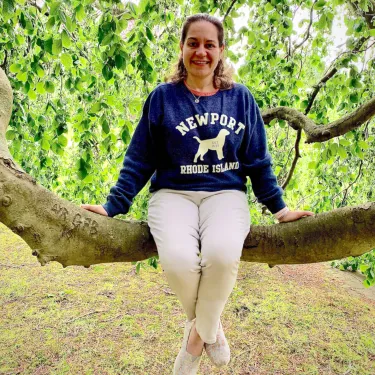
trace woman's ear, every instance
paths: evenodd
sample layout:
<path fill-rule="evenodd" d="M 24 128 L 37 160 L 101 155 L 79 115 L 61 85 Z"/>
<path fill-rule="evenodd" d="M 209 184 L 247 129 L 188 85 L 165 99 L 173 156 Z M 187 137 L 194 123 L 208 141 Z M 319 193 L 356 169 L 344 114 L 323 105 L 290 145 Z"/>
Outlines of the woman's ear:
<path fill-rule="evenodd" d="M 220 48 L 220 58 L 223 58 L 224 56 L 225 45 L 223 44 Z"/>
<path fill-rule="evenodd" d="M 180 42 L 180 49 L 182 53 L 183 48 L 183 44 L 184 43 Z"/>

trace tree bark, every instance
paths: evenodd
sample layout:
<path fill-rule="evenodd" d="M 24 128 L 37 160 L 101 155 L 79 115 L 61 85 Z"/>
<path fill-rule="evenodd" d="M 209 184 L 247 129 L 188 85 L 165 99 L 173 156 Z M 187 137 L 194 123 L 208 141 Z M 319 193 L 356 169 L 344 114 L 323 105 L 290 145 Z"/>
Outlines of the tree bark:
<path fill-rule="evenodd" d="M 114 219 L 95 214 L 80 208 L 69 202 L 65 201 L 37 184 L 35 180 L 20 169 L 13 161 L 9 153 L 5 138 L 5 132 L 10 118 L 12 101 L 12 90 L 4 73 L 0 68 L 0 221 L 25 240 L 42 265 L 55 260 L 64 266 L 75 265 L 87 266 L 98 263 L 123 262 L 142 260 L 157 254 L 155 245 L 146 222 L 133 222 Z M 266 226 L 254 226 L 245 241 L 241 260 L 267 263 L 272 265 L 280 264 L 310 263 L 337 259 L 349 256 L 361 255 L 375 247 L 375 203 L 369 203 L 356 207 L 348 207 L 306 218 L 296 222 Z"/>

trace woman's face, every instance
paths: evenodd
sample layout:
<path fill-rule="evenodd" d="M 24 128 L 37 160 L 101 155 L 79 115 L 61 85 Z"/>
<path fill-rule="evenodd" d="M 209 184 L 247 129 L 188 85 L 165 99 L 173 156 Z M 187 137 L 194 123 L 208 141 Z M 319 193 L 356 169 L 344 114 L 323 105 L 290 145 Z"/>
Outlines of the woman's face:
<path fill-rule="evenodd" d="M 210 76 L 213 76 L 214 71 L 223 53 L 224 45 L 219 48 L 218 33 L 216 26 L 207 21 L 197 21 L 190 25 L 184 44 L 180 43 L 180 48 L 182 52 L 183 62 L 187 70 L 188 76 L 194 76 L 194 78 L 203 79 Z"/>

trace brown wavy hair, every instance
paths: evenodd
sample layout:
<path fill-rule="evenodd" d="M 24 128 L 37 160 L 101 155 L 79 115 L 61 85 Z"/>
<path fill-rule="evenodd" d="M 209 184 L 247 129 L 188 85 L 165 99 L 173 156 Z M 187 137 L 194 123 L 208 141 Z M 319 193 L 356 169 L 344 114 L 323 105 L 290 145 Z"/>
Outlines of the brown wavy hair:
<path fill-rule="evenodd" d="M 222 22 L 218 19 L 207 14 L 199 13 L 188 17 L 183 24 L 180 41 L 184 45 L 189 28 L 192 23 L 200 21 L 206 21 L 212 23 L 217 29 L 218 35 L 219 47 L 224 46 L 224 30 Z M 227 65 L 223 59 L 220 59 L 217 66 L 214 71 L 213 84 L 216 89 L 229 89 L 233 87 L 233 81 L 232 76 L 233 72 L 233 68 Z M 173 70 L 175 71 L 171 75 L 166 77 L 165 81 L 176 83 L 186 80 L 188 73 L 184 65 L 182 55 L 181 53 L 179 59 Z"/>

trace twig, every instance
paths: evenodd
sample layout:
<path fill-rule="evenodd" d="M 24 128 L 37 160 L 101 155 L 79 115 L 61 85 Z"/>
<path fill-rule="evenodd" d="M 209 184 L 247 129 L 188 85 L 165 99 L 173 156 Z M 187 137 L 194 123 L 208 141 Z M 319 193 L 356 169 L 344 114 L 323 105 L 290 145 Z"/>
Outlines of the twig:
<path fill-rule="evenodd" d="M 232 2 L 225 15 L 222 22 L 224 23 L 227 16 L 228 16 L 237 0 L 232 0 Z"/>
<path fill-rule="evenodd" d="M 302 46 L 308 39 L 310 36 L 310 30 L 312 25 L 313 19 L 313 9 L 315 4 L 317 0 L 315 0 L 310 10 L 310 21 L 304 38 L 294 49 L 292 53 L 293 54 L 294 54 L 296 50 Z"/>
<path fill-rule="evenodd" d="M 292 166 L 285 181 L 282 186 L 282 189 L 285 189 L 291 179 L 297 164 L 299 158 L 301 157 L 300 152 L 299 146 L 301 138 L 302 131 L 300 128 L 297 132 L 297 137 L 295 143 L 295 155 L 294 159 L 292 163 Z"/>
<path fill-rule="evenodd" d="M 356 178 L 353 182 L 349 184 L 347 188 L 343 190 L 345 191 L 344 196 L 342 200 L 341 205 L 342 206 L 344 205 L 347 198 L 348 192 L 351 187 L 352 186 L 356 183 L 359 178 L 361 174 L 363 164 L 363 160 L 361 160 L 359 169 L 358 174 Z"/>

